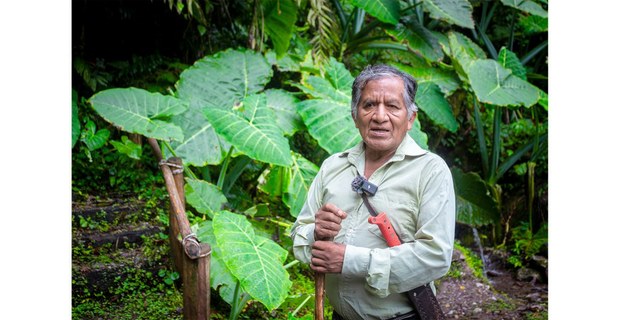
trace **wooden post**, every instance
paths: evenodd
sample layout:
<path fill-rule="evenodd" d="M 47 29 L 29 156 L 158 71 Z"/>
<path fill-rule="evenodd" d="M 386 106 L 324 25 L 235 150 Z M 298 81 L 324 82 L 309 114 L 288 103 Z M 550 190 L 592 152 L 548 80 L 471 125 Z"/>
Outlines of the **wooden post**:
<path fill-rule="evenodd" d="M 325 273 L 315 272 L 315 305 L 314 320 L 324 320 L 324 289 Z"/>
<path fill-rule="evenodd" d="M 180 233 L 179 224 L 173 214 L 172 209 L 169 213 L 169 230 L 168 235 L 170 240 L 171 252 L 175 268 L 180 275 L 182 279 L 184 278 L 183 271 L 184 256 L 183 252 L 182 243 L 178 240 L 178 236 Z M 184 212 L 185 210 L 184 181 L 182 169 L 178 168 L 172 171 L 176 188 Z M 168 159 L 168 162 L 182 168 L 182 159 L 176 157 Z"/>
<path fill-rule="evenodd" d="M 182 162 L 181 158 L 172 158 L 165 162 L 161 161 L 162 153 L 155 139 L 148 138 L 148 142 L 152 146 L 159 161 L 171 203 L 169 237 L 174 263 L 183 280 L 183 315 L 186 320 L 207 320 L 210 316 L 210 268 L 211 246 L 206 243 L 200 243 L 195 235 L 191 231 L 185 210 L 184 182 L 183 177 Z"/>

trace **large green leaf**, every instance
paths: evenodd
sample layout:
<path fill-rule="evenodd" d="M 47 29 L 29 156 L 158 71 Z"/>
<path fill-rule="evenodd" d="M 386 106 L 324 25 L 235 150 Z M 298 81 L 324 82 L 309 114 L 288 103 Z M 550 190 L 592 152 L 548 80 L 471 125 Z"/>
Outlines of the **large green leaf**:
<path fill-rule="evenodd" d="M 287 272 L 282 265 L 286 258 L 288 252 L 270 239 L 256 235 L 251 225 L 244 216 L 226 211 L 221 211 L 215 214 L 213 221 L 213 229 L 218 246 L 221 250 L 223 260 L 230 271 L 240 282 L 241 286 L 245 292 L 249 293 L 252 298 L 258 300 L 270 310 L 277 308 L 286 298 L 292 283 Z"/>
<path fill-rule="evenodd" d="M 261 54 L 248 50 L 237 50 L 229 49 L 212 56 L 208 56 L 195 62 L 193 66 L 183 71 L 176 85 L 179 97 L 188 101 L 193 108 L 194 103 L 200 109 L 207 106 L 211 107 L 232 108 L 235 104 L 240 102 L 248 95 L 261 91 L 272 76 L 273 72 L 270 65 Z"/>
<path fill-rule="evenodd" d="M 213 229 L 212 220 L 204 220 L 197 225 L 192 226 L 195 231 L 197 237 L 201 243 L 208 243 L 211 247 L 212 251 L 210 263 L 210 284 L 213 289 L 219 291 L 220 297 L 230 305 L 232 305 L 234 301 L 234 292 L 237 281 L 236 279 L 228 269 L 223 259 L 221 250 L 217 244 Z"/>
<path fill-rule="evenodd" d="M 529 107 L 537 102 L 539 98 L 538 89 L 529 83 L 519 78 L 503 67 L 496 60 L 484 59 L 473 62 L 468 71 L 469 78 L 473 89 L 478 99 L 482 102 L 500 106 L 522 106 Z"/>
<path fill-rule="evenodd" d="M 228 149 L 228 144 L 220 139 L 216 132 L 199 107 L 193 105 L 189 110 L 182 114 L 173 117 L 172 122 L 181 128 L 184 132 L 185 138 L 182 142 L 173 142 L 170 144 L 177 156 L 182 158 L 185 164 L 200 167 L 204 166 L 208 164 L 215 165 L 220 164 L 224 157 L 223 155 Z"/>
<path fill-rule="evenodd" d="M 452 31 L 448 33 L 449 50 L 449 54 L 452 59 L 453 64 L 458 75 L 464 80 L 469 81 L 467 75 L 467 71 L 472 63 L 477 60 L 486 58 L 485 52 L 469 38 L 460 33 Z"/>
<path fill-rule="evenodd" d="M 525 35 L 529 35 L 538 33 L 547 32 L 548 30 L 548 18 L 543 18 L 538 16 L 532 15 L 527 15 L 529 16 L 524 16 L 519 19 L 519 25 L 523 30 Z"/>
<path fill-rule="evenodd" d="M 472 17 L 472 13 L 473 9 L 472 6 L 468 0 L 424 0 L 423 3 L 424 7 L 430 14 L 431 18 L 445 21 L 451 24 L 455 24 L 465 28 L 474 29 L 474 21 Z"/>
<path fill-rule="evenodd" d="M 298 99 L 289 92 L 281 89 L 270 89 L 265 91 L 267 99 L 267 106 L 272 109 L 276 117 L 277 124 L 282 130 L 285 135 L 291 136 L 303 127 L 303 123 L 301 118 L 297 111 L 297 107 Z"/>
<path fill-rule="evenodd" d="M 285 167 L 275 166 L 270 169 L 262 184 L 259 187 L 260 190 L 272 196 L 282 196 L 285 204 L 289 207 L 291 216 L 297 217 L 304 203 L 310 186 L 319 169 L 315 164 L 309 161 L 299 154 L 292 152 L 293 164 L 291 167 Z"/>
<path fill-rule="evenodd" d="M 282 131 L 277 125 L 273 111 L 267 106 L 265 94 L 251 95 L 243 101 L 239 108 L 243 113 L 235 109 L 209 108 L 205 108 L 205 114 L 218 133 L 238 150 L 252 158 L 264 162 L 285 166 L 290 166 L 292 162 L 290 152 L 288 141 L 284 136 Z"/>
<path fill-rule="evenodd" d="M 434 83 L 439 87 L 445 96 L 449 96 L 459 88 L 460 84 L 458 77 L 453 70 L 449 70 L 438 68 L 436 68 L 424 63 L 412 64 L 411 66 L 398 63 L 393 64 L 401 70 L 408 73 L 414 77 L 420 86 L 422 83 Z"/>
<path fill-rule="evenodd" d="M 350 105 L 343 103 L 325 99 L 313 99 L 303 101 L 298 104 L 298 110 L 312 137 L 316 139 L 320 146 L 330 154 L 346 150 L 361 141 L 359 133 L 352 119 Z"/>
<path fill-rule="evenodd" d="M 195 179 L 186 178 L 187 184 L 185 184 L 185 188 L 186 202 L 200 213 L 206 214 L 211 218 L 213 218 L 214 213 L 222 209 L 222 205 L 227 202 L 227 199 L 218 187 L 206 181 Z"/>
<path fill-rule="evenodd" d="M 435 123 L 445 128 L 454 133 L 458 129 L 458 124 L 452 110 L 451 106 L 446 99 L 440 89 L 436 84 L 428 82 L 420 83 L 416 97 L 416 101 L 419 108 Z"/>
<path fill-rule="evenodd" d="M 400 18 L 400 5 L 398 0 L 352 0 L 353 5 L 360 8 L 365 10 L 366 12 L 375 17 L 380 21 L 392 24 L 396 24 Z"/>
<path fill-rule="evenodd" d="M 330 58 L 330 63 L 326 68 L 326 73 L 330 79 L 312 75 L 308 76 L 299 88 L 314 98 L 303 101 L 297 104 L 297 109 L 310 133 L 317 141 L 321 147 L 329 153 L 333 153 L 343 151 L 353 146 L 361 140 L 351 116 L 351 89 L 352 77 L 346 68 L 340 63 Z"/>
<path fill-rule="evenodd" d="M 350 73 L 344 64 L 339 62 L 334 58 L 330 56 L 329 64 L 325 66 L 325 72 L 326 76 L 330 83 L 333 87 L 338 93 L 346 92 L 350 92 L 354 81 L 354 77 Z M 340 97 L 346 100 L 351 95 L 342 95 L 341 93 Z"/>
<path fill-rule="evenodd" d="M 165 96 L 158 93 L 152 93 L 142 89 L 134 88 L 116 88 L 102 91 L 92 96 L 89 100 L 93 107 L 104 119 L 125 131 L 132 133 L 137 133 L 154 139 L 183 141 L 183 130 L 169 121 L 173 115 L 177 115 L 187 110 L 187 103 L 181 100 L 171 96 Z"/>
<path fill-rule="evenodd" d="M 505 68 L 511 70 L 513 74 L 523 80 L 527 80 L 527 72 L 525 68 L 521 63 L 519 59 L 514 52 L 511 51 L 504 47 L 502 47 L 498 55 L 498 62 Z"/>
<path fill-rule="evenodd" d="M 436 37 L 429 31 L 417 22 L 417 20 L 413 19 L 407 25 L 399 24 L 393 29 L 385 29 L 386 33 L 400 42 L 406 43 L 409 49 L 424 58 L 431 61 L 440 61 L 444 57 L 443 52 Z"/>
<path fill-rule="evenodd" d="M 293 156 L 294 162 L 290 169 L 290 178 L 288 182 L 287 191 L 283 198 L 284 203 L 289 207 L 291 216 L 297 217 L 303 206 L 310 186 L 319 169 L 315 164 L 309 161 L 299 154 L 294 153 Z"/>
<path fill-rule="evenodd" d="M 540 4 L 530 0 L 500 0 L 504 5 L 515 8 L 527 13 L 545 18 L 549 17 L 548 16 L 548 12 L 540 6 Z"/>
<path fill-rule="evenodd" d="M 77 103 L 78 97 L 76 90 L 72 90 L 72 131 L 71 148 L 73 148 L 78 140 L 79 140 L 81 130 L 80 123 L 78 115 L 78 107 Z"/>
<path fill-rule="evenodd" d="M 266 1 L 262 1 L 264 8 L 264 15 L 265 31 L 272 41 L 278 57 L 282 57 L 287 52 L 293 32 L 293 28 L 297 18 L 297 8 L 294 0 L 268 0 Z"/>
<path fill-rule="evenodd" d="M 457 197 L 457 221 L 471 226 L 476 227 L 499 222 L 500 213 L 496 202 L 487 190 L 487 185 L 480 177 L 477 173 L 471 172 L 466 174 L 456 167 L 451 170 L 453 178 Z"/>

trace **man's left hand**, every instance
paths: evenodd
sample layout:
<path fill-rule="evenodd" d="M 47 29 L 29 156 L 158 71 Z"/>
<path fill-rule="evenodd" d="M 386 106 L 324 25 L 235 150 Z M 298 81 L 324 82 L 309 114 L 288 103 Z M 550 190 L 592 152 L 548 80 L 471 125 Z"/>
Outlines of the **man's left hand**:
<path fill-rule="evenodd" d="M 315 241 L 312 247 L 312 251 L 311 268 L 315 271 L 322 273 L 341 273 L 345 253 L 346 245 L 329 241 Z"/>

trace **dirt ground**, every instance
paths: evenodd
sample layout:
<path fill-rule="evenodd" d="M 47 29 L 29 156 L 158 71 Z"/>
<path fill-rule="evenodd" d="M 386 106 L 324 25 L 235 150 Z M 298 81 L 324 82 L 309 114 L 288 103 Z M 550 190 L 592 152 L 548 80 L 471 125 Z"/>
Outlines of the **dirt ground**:
<path fill-rule="evenodd" d="M 459 264 L 462 273 L 460 278 L 446 277 L 437 284 L 437 297 L 448 319 L 547 319 L 548 293 L 548 286 L 536 276 L 529 277 L 522 275 L 518 276 L 516 272 L 506 266 L 500 258 L 491 253 L 485 252 L 491 268 L 486 273 L 488 281 L 482 280 L 474 276 L 472 271 L 467 265 L 462 254 L 455 250 L 453 257 L 453 264 Z"/>

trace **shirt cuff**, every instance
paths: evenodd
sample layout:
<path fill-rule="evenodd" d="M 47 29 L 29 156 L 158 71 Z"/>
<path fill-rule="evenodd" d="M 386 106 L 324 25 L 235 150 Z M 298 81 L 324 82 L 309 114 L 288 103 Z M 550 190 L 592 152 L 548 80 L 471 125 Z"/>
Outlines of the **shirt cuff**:
<path fill-rule="evenodd" d="M 368 271 L 368 267 L 370 258 L 370 249 L 366 248 L 348 245 L 346 247 L 342 271 L 341 273 L 345 276 L 350 276 L 365 277 Z"/>
<path fill-rule="evenodd" d="M 342 272 L 343 276 L 365 277 L 366 284 L 366 288 L 370 293 L 380 297 L 385 297 L 389 295 L 389 289 L 390 254 L 388 249 L 372 249 L 347 245 L 344 258 Z"/>

